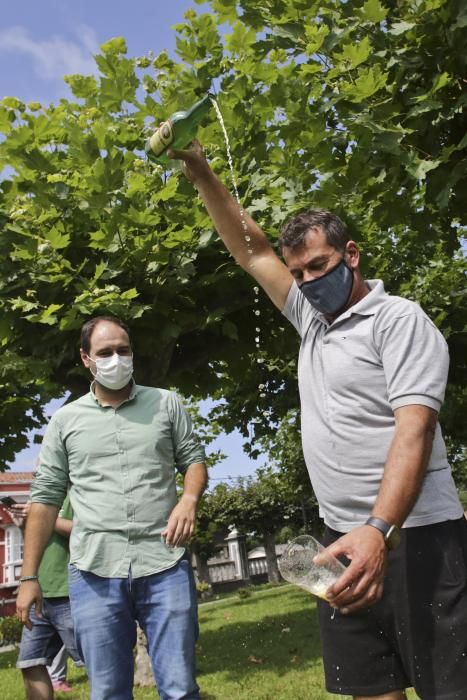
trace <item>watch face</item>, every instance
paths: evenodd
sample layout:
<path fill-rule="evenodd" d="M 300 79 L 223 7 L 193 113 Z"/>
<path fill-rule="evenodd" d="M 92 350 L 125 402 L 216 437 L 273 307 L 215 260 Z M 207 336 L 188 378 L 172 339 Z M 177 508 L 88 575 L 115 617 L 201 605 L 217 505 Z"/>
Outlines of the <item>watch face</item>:
<path fill-rule="evenodd" d="M 388 548 L 393 549 L 399 545 L 400 541 L 400 530 L 396 525 L 392 525 L 385 536 L 385 540 Z"/>

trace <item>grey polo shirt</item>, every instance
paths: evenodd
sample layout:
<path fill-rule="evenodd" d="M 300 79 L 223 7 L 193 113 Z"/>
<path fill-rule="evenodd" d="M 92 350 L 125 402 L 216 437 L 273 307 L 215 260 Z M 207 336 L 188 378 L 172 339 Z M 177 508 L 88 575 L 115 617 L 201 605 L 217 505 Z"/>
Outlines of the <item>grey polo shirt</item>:
<path fill-rule="evenodd" d="M 405 405 L 420 404 L 439 410 L 443 401 L 449 362 L 447 345 L 442 335 L 418 305 L 408 300 L 386 294 L 381 280 L 367 281 L 370 293 L 331 323 L 308 302 L 295 283 L 291 287 L 283 312 L 302 337 L 298 363 L 298 375 L 301 404 L 302 437 L 304 456 L 321 513 L 327 526 L 346 533 L 367 519 L 377 497 L 388 452 L 395 428 L 394 410 Z M 447 459 L 443 437 L 438 423 L 427 471 L 419 497 L 404 526 L 424 525 L 461 517 L 463 512 Z"/>
<path fill-rule="evenodd" d="M 93 391 L 58 410 L 53 416 L 47 428 L 41 448 L 39 469 L 31 490 L 32 502 L 61 506 L 68 486 L 74 514 L 73 528 L 70 540 L 70 562 L 78 568 L 105 577 L 126 577 L 131 566 L 133 577 L 137 578 L 159 572 L 173 566 L 184 553 L 183 547 L 168 548 L 160 536 L 177 501 L 176 470 L 183 474 L 191 464 L 204 462 L 204 451 L 193 432 L 191 420 L 175 392 L 133 384 L 129 398 L 116 408 L 101 405 Z"/>

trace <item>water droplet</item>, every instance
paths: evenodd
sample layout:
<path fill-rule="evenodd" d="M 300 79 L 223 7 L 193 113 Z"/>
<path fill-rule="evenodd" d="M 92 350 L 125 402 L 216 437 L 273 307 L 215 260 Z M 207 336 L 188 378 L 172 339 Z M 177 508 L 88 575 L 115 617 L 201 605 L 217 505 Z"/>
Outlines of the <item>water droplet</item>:
<path fill-rule="evenodd" d="M 260 316 L 261 312 L 259 310 L 255 310 L 254 313 L 256 316 Z"/>

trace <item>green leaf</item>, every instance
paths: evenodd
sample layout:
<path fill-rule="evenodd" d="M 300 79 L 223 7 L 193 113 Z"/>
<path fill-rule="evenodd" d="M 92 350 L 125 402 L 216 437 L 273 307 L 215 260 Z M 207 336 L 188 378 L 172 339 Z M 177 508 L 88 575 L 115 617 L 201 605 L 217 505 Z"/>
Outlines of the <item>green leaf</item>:
<path fill-rule="evenodd" d="M 400 35 L 410 30 L 415 26 L 414 22 L 401 21 L 392 23 L 388 30 L 389 33 L 396 36 Z"/>
<path fill-rule="evenodd" d="M 93 278 L 94 281 L 97 281 L 107 269 L 107 267 L 108 267 L 106 262 L 102 262 L 95 266 L 95 272 Z"/>
<path fill-rule="evenodd" d="M 233 340 L 238 341 L 239 337 L 238 336 L 238 331 L 236 325 L 230 321 L 226 320 L 222 326 L 222 331 L 225 336 Z"/>
<path fill-rule="evenodd" d="M 407 168 L 408 172 L 417 180 L 421 180 L 425 179 L 427 172 L 437 168 L 441 162 L 440 160 L 424 160 L 420 159 L 415 155 L 411 160 L 411 161 Z"/>
<path fill-rule="evenodd" d="M 127 54 L 127 47 L 126 40 L 122 37 L 117 37 L 111 39 L 100 46 L 101 49 L 104 54 L 117 55 Z"/>
<path fill-rule="evenodd" d="M 55 226 L 44 233 L 45 237 L 50 243 L 53 248 L 58 250 L 59 249 L 66 248 L 70 242 L 70 238 L 69 234 L 62 233 L 59 227 Z"/>
<path fill-rule="evenodd" d="M 347 83 L 342 86 L 341 91 L 347 98 L 353 102 L 362 102 L 374 94 L 386 85 L 389 73 L 382 73 L 380 67 L 377 65 L 366 69 L 360 69 L 355 84 L 351 83 Z"/>
<path fill-rule="evenodd" d="M 355 68 L 366 60 L 370 54 L 371 48 L 369 39 L 366 35 L 362 41 L 356 44 L 350 43 L 343 46 L 342 53 L 336 54 L 336 58 L 345 62 L 348 68 Z"/>
<path fill-rule="evenodd" d="M 14 97 L 10 97 L 6 96 L 1 100 L 1 104 L 8 108 L 22 112 L 26 111 L 25 110 L 25 105 L 22 101 Z"/>
<path fill-rule="evenodd" d="M 198 239 L 198 243 L 201 248 L 203 248 L 207 246 L 211 241 L 214 237 L 214 235 L 215 235 L 213 230 L 206 230 L 201 233 L 201 234 Z"/>
<path fill-rule="evenodd" d="M 127 196 L 131 198 L 136 194 L 146 192 L 148 186 L 147 177 L 145 174 L 137 172 L 130 172 L 127 179 L 127 185 L 126 192 Z"/>
<path fill-rule="evenodd" d="M 453 80 L 447 71 L 442 73 L 437 75 L 433 80 L 433 85 L 430 93 L 435 93 Z"/>
<path fill-rule="evenodd" d="M 295 23 L 283 23 L 285 24 L 276 25 L 274 28 L 273 33 L 278 36 L 290 39 L 294 42 L 298 40 L 303 40 L 304 36 L 304 30 L 303 25 Z"/>
<path fill-rule="evenodd" d="M 326 24 L 320 24 L 313 23 L 305 25 L 306 53 L 311 56 L 321 49 L 326 38 L 329 35 L 330 31 Z"/>
<path fill-rule="evenodd" d="M 375 23 L 380 22 L 385 19 L 389 11 L 383 6 L 379 0 L 366 0 L 361 10 L 361 14 L 360 15 L 363 20 L 366 21 Z"/>
<path fill-rule="evenodd" d="M 72 75 L 66 75 L 64 78 L 65 82 L 69 85 L 72 92 L 76 97 L 85 99 L 94 96 L 98 93 L 98 87 L 96 79 L 92 76 Z"/>

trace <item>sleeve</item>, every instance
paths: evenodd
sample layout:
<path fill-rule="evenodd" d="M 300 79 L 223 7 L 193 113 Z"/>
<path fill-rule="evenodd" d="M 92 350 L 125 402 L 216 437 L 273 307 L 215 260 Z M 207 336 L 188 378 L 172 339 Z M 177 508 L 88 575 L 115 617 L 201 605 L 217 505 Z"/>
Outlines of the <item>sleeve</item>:
<path fill-rule="evenodd" d="M 62 439 L 58 415 L 54 414 L 47 428 L 42 442 L 39 460 L 39 464 L 34 481 L 31 488 L 31 499 L 33 503 L 41 503 L 61 507 L 66 497 L 69 480 L 68 456 Z"/>
<path fill-rule="evenodd" d="M 302 338 L 312 319 L 316 312 L 301 292 L 295 280 L 291 286 L 286 302 L 282 310 L 282 314 L 291 322 Z"/>
<path fill-rule="evenodd" d="M 202 463 L 205 461 L 205 452 L 193 430 L 192 422 L 190 417 L 179 398 L 175 393 L 171 392 L 169 400 L 169 412 L 172 425 L 172 437 L 173 441 L 176 467 L 179 472 L 184 473 L 191 464 Z"/>
<path fill-rule="evenodd" d="M 381 356 L 387 384 L 388 399 L 393 410 L 405 406 L 415 404 L 425 405 L 438 411 L 443 403 L 449 365 L 449 355 L 446 341 L 440 332 L 420 308 L 397 316 L 381 333 Z"/>
<path fill-rule="evenodd" d="M 59 512 L 58 517 L 68 520 L 73 520 L 73 510 L 70 502 L 69 493 L 68 493 Z"/>

